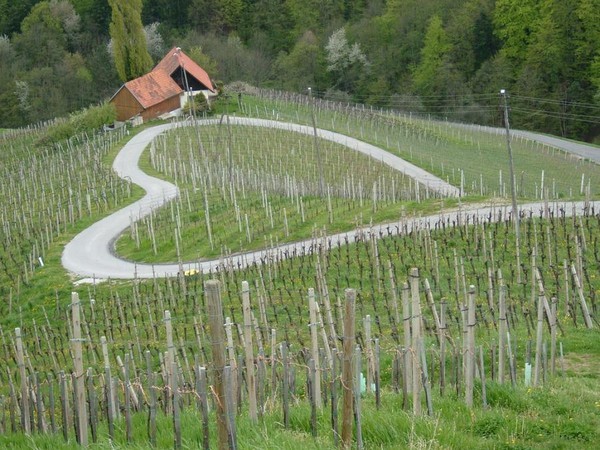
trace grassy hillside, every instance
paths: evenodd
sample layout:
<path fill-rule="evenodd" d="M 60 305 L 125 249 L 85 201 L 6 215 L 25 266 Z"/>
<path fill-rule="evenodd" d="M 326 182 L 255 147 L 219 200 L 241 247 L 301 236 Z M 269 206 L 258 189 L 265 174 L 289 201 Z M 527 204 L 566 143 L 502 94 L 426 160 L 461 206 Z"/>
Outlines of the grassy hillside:
<path fill-rule="evenodd" d="M 232 320 L 232 353 L 242 355 L 243 314 L 240 296 L 242 281 L 248 281 L 255 322 L 253 329 L 255 365 L 264 369 L 262 380 L 264 415 L 257 427 L 249 422 L 245 397 L 236 420 L 239 448 L 334 448 L 329 405 L 316 413 L 314 429 L 306 384 L 311 324 L 307 306 L 308 288 L 315 288 L 327 335 L 318 345 L 341 349 L 344 289 L 356 288 L 356 343 L 362 352 L 362 372 L 367 377 L 376 338 L 380 349 L 381 404 L 378 410 L 374 393 L 364 394 L 361 415 L 365 448 L 594 448 L 600 437 L 600 340 L 597 321 L 587 330 L 571 263 L 580 280 L 583 297 L 593 317 L 598 315 L 600 252 L 597 241 L 600 219 L 592 212 L 581 218 L 531 216 L 523 220 L 520 271 L 516 267 L 513 228 L 511 222 L 464 221 L 439 223 L 398 236 L 364 237 L 341 247 L 330 248 L 326 236 L 335 230 L 403 217 L 403 226 L 410 222 L 410 214 L 434 213 L 442 201 L 401 197 L 408 183 L 395 175 L 347 150 L 320 141 L 330 163 L 322 168 L 331 195 L 321 196 L 316 186 L 320 173 L 315 163 L 312 140 L 285 132 L 238 127 L 200 129 L 201 147 L 195 129 L 183 129 L 159 139 L 143 161 L 149 172 L 178 182 L 184 195 L 121 240 L 133 258 L 164 259 L 218 255 L 312 234 L 314 245 L 295 258 L 270 260 L 243 270 L 227 267 L 215 274 L 195 274 L 172 279 L 113 281 L 75 287 L 60 265 L 61 248 L 81 228 L 140 195 L 139 191 L 111 175 L 110 162 L 129 135 L 109 135 L 73 141 L 39 151 L 29 145 L 36 135 L 3 141 L 3 191 L 10 201 L 3 203 L 1 236 L 9 256 L 1 255 L 7 273 L 0 283 L 4 297 L 0 354 L 6 366 L 0 400 L 1 447 L 6 448 L 74 448 L 73 426 L 68 426 L 69 444 L 62 441 L 59 393 L 60 371 L 72 372 L 71 290 L 81 296 L 84 367 L 92 370 L 87 393 L 95 393 L 100 419 L 96 448 L 146 448 L 149 443 L 146 428 L 150 391 L 158 394 L 158 448 L 173 445 L 172 417 L 162 412 L 168 408 L 164 355 L 167 350 L 164 310 L 170 310 L 183 407 L 181 423 L 183 446 L 197 447 L 202 439 L 195 365 L 206 366 L 212 384 L 212 362 L 204 281 L 220 279 L 224 314 Z M 466 200 L 498 202 L 500 159 L 501 139 L 443 124 L 381 113 L 336 110 L 322 106 L 315 111 L 318 126 L 346 132 L 397 152 L 430 169 L 431 159 L 450 151 L 449 165 L 432 165 L 456 183 L 456 168 L 464 165 Z M 410 398 L 402 395 L 403 370 L 395 370 L 404 345 L 403 286 L 412 267 L 419 267 L 424 350 L 434 415 L 426 416 L 427 403 L 422 397 L 423 416 L 413 417 Z M 43 415 L 50 430 L 50 396 L 54 394 L 57 434 L 26 436 L 9 430 L 20 429 L 18 403 L 20 375 L 15 344 L 17 325 L 23 331 L 26 376 L 39 376 L 40 387 L 30 386 L 45 403 Z M 579 188 L 583 172 L 594 197 L 596 167 L 586 162 L 564 164 L 564 154 L 526 142 L 515 152 L 535 154 L 539 162 L 519 169 L 556 171 L 555 195 L 582 197 Z M 123 414 L 115 424 L 115 440 L 108 441 L 101 336 L 107 337 L 109 359 L 123 413 L 126 381 L 116 358 L 126 363 L 143 411 L 133 413 L 133 433 L 128 444 Z M 466 389 L 461 362 L 464 353 L 463 314 L 473 284 L 476 308 L 475 343 L 483 358 L 484 381 L 476 376 L 473 408 L 465 405 Z M 310 122 L 310 108 L 292 103 L 264 102 L 245 97 L 238 114 L 258 111 L 258 116 Z M 507 320 L 516 379 L 513 387 L 506 367 L 502 384 L 498 371 L 499 331 L 499 295 L 506 294 Z M 289 428 L 285 429 L 282 414 L 283 365 L 281 343 L 289 344 L 292 387 Z M 540 281 L 550 305 L 556 297 L 557 347 L 553 351 L 552 316 L 537 320 Z M 445 304 L 444 357 L 437 340 L 430 299 L 439 315 Z M 542 364 L 538 386 L 525 382 L 526 363 L 535 364 L 536 354 Z M 535 185 L 522 181 L 520 200 L 535 198 Z M 374 203 L 371 189 L 362 197 L 350 193 L 375 183 L 381 196 Z M 212 222 L 213 248 L 206 242 L 206 209 Z M 214 411 L 210 415 L 211 448 L 217 445 Z M 538 329 L 545 348 L 544 355 L 536 350 Z M 24 183 L 17 180 L 30 168 L 34 176 Z M 150 225 L 156 235 L 156 253 L 148 236 Z M 244 216 L 249 215 L 250 243 L 247 238 Z M 467 162 L 478 157 L 481 164 L 467 167 Z M 156 380 L 147 379 L 147 363 Z M 534 278 L 534 267 L 540 270 L 540 280 Z M 301 198 L 305 215 L 297 212 Z"/>

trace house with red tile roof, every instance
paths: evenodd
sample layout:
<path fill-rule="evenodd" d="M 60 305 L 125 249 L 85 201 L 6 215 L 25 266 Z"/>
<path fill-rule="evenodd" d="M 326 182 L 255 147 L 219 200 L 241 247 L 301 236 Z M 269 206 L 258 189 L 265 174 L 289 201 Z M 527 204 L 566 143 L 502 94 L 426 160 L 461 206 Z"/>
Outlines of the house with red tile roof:
<path fill-rule="evenodd" d="M 208 99 L 216 95 L 216 89 L 205 70 L 198 65 L 179 48 L 174 46 L 166 55 L 150 72 L 140 77 L 125 83 L 113 96 L 109 101 L 115 105 L 118 121 L 125 121 L 139 116 L 143 122 L 178 110 L 184 106 L 191 96 L 203 95 Z"/>

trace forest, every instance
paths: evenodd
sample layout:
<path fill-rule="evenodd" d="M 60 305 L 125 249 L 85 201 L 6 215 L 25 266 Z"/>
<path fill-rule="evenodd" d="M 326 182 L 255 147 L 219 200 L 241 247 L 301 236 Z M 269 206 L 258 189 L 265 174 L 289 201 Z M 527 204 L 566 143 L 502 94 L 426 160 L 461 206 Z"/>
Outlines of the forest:
<path fill-rule="evenodd" d="M 513 128 L 530 129 L 593 142 L 600 140 L 600 0 L 155 0 L 20 0 L 0 0 L 0 128 L 18 127 L 62 116 L 109 99 L 124 80 L 115 63 L 115 32 L 110 32 L 117 8 L 130 9 L 141 18 L 147 53 L 155 64 L 171 46 L 178 45 L 204 67 L 213 79 L 227 83 L 239 80 L 258 86 L 307 94 L 308 87 L 320 98 L 360 103 L 463 122 L 502 125 L 499 89 L 508 89 Z"/>

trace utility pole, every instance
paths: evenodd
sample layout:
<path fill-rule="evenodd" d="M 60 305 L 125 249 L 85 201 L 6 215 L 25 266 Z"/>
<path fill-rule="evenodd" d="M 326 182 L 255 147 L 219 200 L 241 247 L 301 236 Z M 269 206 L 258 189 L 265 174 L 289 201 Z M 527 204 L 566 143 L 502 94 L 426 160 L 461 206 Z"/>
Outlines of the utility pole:
<path fill-rule="evenodd" d="M 175 55 L 176 55 L 181 65 L 181 69 L 183 73 L 183 77 L 184 85 L 186 91 L 186 95 L 190 104 L 191 115 L 195 122 L 195 107 L 194 103 L 193 94 L 189 86 L 187 75 L 185 68 L 185 61 L 181 59 L 181 48 L 177 46 Z"/>
<path fill-rule="evenodd" d="M 312 88 L 308 86 L 308 91 L 311 104 L 311 116 L 314 133 L 314 143 L 315 155 L 316 163 L 319 169 L 319 193 L 322 197 L 326 195 L 324 181 L 323 169 L 322 164 L 318 139 L 315 115 L 315 110 L 314 99 L 312 95 Z"/>
<path fill-rule="evenodd" d="M 504 121 L 506 132 L 506 137 L 509 160 L 509 171 L 511 182 L 512 210 L 513 218 L 515 229 L 516 243 L 515 241 L 516 249 L 517 281 L 521 283 L 520 249 L 520 220 L 516 196 L 517 195 L 516 188 L 516 183 L 514 167 L 514 163 L 511 145 L 510 127 L 509 123 L 508 106 L 508 95 L 505 89 L 501 89 L 500 94 L 503 99 L 504 117 Z"/>

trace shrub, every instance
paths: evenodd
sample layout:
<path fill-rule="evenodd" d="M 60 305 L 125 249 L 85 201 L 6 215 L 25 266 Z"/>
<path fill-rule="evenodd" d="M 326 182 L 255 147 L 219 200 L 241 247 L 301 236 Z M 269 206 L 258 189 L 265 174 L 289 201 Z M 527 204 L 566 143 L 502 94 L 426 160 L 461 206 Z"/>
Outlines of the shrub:
<path fill-rule="evenodd" d="M 105 125 L 113 123 L 116 118 L 116 111 L 113 104 L 107 102 L 102 104 L 84 109 L 73 113 L 65 120 L 61 120 L 48 127 L 46 134 L 37 143 L 41 145 L 47 145 L 59 142 L 68 139 L 76 134 L 100 130 Z"/>
<path fill-rule="evenodd" d="M 200 94 L 193 97 L 193 100 L 189 99 L 183 110 L 184 115 L 192 115 L 190 114 L 200 115 L 210 113 L 211 109 L 208 101 L 204 95 Z"/>

